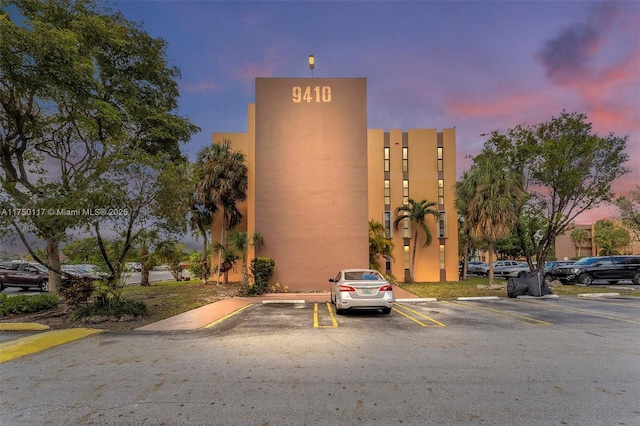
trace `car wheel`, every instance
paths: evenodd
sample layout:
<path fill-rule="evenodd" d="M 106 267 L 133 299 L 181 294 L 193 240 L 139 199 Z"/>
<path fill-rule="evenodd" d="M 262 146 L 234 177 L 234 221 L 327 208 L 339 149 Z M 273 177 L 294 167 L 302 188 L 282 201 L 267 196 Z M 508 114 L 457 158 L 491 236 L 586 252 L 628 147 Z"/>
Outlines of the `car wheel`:
<path fill-rule="evenodd" d="M 48 292 L 49 287 L 49 283 L 48 279 L 44 279 L 46 280 L 42 280 L 38 285 L 38 288 L 41 290 L 39 291 Z"/>
<path fill-rule="evenodd" d="M 339 309 L 336 304 L 336 314 L 341 315 L 343 315 L 345 311 L 344 309 Z"/>
<path fill-rule="evenodd" d="M 638 285 L 640 285 L 640 272 L 639 272 L 635 274 L 632 280 L 633 284 Z"/>
<path fill-rule="evenodd" d="M 3 291 L 5 288 L 4 284 L 0 279 L 0 291 Z"/>
<path fill-rule="evenodd" d="M 590 275 L 585 273 L 578 276 L 578 282 L 586 286 L 590 285 L 593 281 L 593 279 Z"/>
<path fill-rule="evenodd" d="M 382 313 L 385 314 L 390 314 L 390 313 L 392 309 L 390 308 L 382 308 Z"/>

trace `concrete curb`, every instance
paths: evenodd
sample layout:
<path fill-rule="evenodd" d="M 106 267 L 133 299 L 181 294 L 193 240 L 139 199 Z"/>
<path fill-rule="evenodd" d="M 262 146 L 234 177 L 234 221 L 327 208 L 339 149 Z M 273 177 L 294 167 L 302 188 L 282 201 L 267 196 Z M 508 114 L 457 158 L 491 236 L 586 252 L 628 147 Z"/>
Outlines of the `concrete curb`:
<path fill-rule="evenodd" d="M 265 304 L 305 304 L 306 302 L 305 300 L 297 299 L 299 300 L 294 299 L 288 300 L 279 300 L 275 299 L 277 300 L 264 300 L 260 303 Z"/>
<path fill-rule="evenodd" d="M 518 299 L 522 298 L 523 299 L 535 299 L 554 298 L 560 298 L 560 296 L 555 294 L 551 294 L 549 295 L 537 296 L 533 296 L 527 295 L 517 296 Z"/>
<path fill-rule="evenodd" d="M 0 331 L 36 331 L 49 330 L 50 328 L 49 326 L 37 323 L 0 323 Z"/>
<path fill-rule="evenodd" d="M 459 297 L 455 300 L 463 301 L 476 300 L 500 300 L 500 297 L 496 296 L 485 296 L 481 297 Z"/>
<path fill-rule="evenodd" d="M 438 300 L 435 298 L 397 298 L 399 299 L 395 299 L 395 302 L 409 303 L 414 302 L 434 302 Z"/>
<path fill-rule="evenodd" d="M 583 294 L 579 294 L 576 296 L 581 297 L 588 297 L 592 298 L 605 297 L 617 297 L 621 295 L 618 293 L 585 293 Z"/>

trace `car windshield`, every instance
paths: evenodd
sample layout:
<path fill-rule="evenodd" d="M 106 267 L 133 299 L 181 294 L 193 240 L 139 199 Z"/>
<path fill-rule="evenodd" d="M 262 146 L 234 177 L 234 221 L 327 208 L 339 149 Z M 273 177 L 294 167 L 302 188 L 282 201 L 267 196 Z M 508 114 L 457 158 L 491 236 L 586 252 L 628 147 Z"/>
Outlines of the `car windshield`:
<path fill-rule="evenodd" d="M 572 264 L 574 265 L 589 265 L 597 262 L 602 259 L 598 257 L 586 257 L 588 258 L 583 258 Z"/>
<path fill-rule="evenodd" d="M 345 280 L 385 280 L 378 272 L 374 271 L 363 270 L 361 271 L 345 271 Z"/>
<path fill-rule="evenodd" d="M 30 263 L 31 266 L 35 267 L 38 271 L 43 272 L 48 272 L 48 269 L 40 264 L 36 263 Z"/>

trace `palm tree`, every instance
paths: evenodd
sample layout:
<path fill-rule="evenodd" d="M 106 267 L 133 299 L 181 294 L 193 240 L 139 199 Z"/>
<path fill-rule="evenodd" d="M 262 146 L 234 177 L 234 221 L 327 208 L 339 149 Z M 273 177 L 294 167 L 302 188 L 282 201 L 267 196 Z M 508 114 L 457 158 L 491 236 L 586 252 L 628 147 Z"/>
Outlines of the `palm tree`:
<path fill-rule="evenodd" d="M 495 242 L 509 234 L 518 219 L 518 214 L 524 199 L 524 192 L 522 188 L 522 176 L 514 173 L 510 170 L 503 157 L 496 156 L 490 151 L 485 151 L 474 159 L 474 164 L 464 176 L 458 189 L 460 196 L 470 196 L 466 203 L 466 211 L 464 215 L 473 237 L 484 240 L 488 245 L 489 265 L 489 283 L 494 284 L 493 255 Z"/>
<path fill-rule="evenodd" d="M 208 147 L 202 154 L 202 158 L 200 175 L 201 179 L 196 184 L 194 198 L 197 203 L 207 207 L 212 215 L 221 210 L 223 214 L 220 239 L 219 244 L 226 249 L 227 245 L 224 232 L 232 229 L 242 221 L 242 215 L 237 207 L 237 202 L 246 200 L 248 181 L 248 171 L 243 153 L 232 150 L 231 141 L 227 139 Z M 217 284 L 219 284 L 220 273 L 222 272 L 222 251 L 218 250 L 218 263 Z"/>
<path fill-rule="evenodd" d="M 249 249 L 263 244 L 263 237 L 258 231 L 254 231 L 250 239 L 247 232 L 243 231 L 232 230 L 229 234 L 229 241 L 234 248 L 237 249 L 240 254 L 240 258 L 242 262 L 242 274 L 241 285 L 245 288 L 248 286 L 249 278 L 247 257 Z"/>
<path fill-rule="evenodd" d="M 427 215 L 433 216 L 436 220 L 440 218 L 440 213 L 435 202 L 424 200 L 417 201 L 409 198 L 408 203 L 398 207 L 395 210 L 394 228 L 397 229 L 400 222 L 406 219 L 408 219 L 415 229 L 413 241 L 413 246 L 412 259 L 410 267 L 410 281 L 413 282 L 414 277 L 415 261 L 418 236 L 418 227 L 423 230 L 426 238 L 423 247 L 429 246 L 432 241 L 432 236 L 425 222 Z"/>
<path fill-rule="evenodd" d="M 378 261 L 378 257 L 382 255 L 385 259 L 389 258 L 394 259 L 392 251 L 393 251 L 394 245 L 392 241 L 387 238 L 384 226 L 381 222 L 371 220 L 369 223 L 369 264 L 370 268 L 380 271 L 381 267 Z"/>
<path fill-rule="evenodd" d="M 580 249 L 583 243 L 587 241 L 589 237 L 589 233 L 586 229 L 582 228 L 576 228 L 570 233 L 570 237 L 574 244 L 576 249 L 577 257 L 581 258 Z"/>

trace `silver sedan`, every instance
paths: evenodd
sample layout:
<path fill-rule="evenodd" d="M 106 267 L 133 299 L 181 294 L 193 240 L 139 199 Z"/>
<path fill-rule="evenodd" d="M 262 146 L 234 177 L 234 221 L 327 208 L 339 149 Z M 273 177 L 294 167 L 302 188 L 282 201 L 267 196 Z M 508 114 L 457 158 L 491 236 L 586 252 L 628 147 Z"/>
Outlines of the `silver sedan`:
<path fill-rule="evenodd" d="M 391 284 L 376 270 L 364 269 L 345 269 L 338 272 L 335 277 L 328 280 L 332 283 L 331 290 L 331 301 L 335 306 L 337 314 L 342 314 L 347 310 L 370 309 L 381 309 L 384 314 L 389 314 L 394 302 L 394 298 Z"/>

